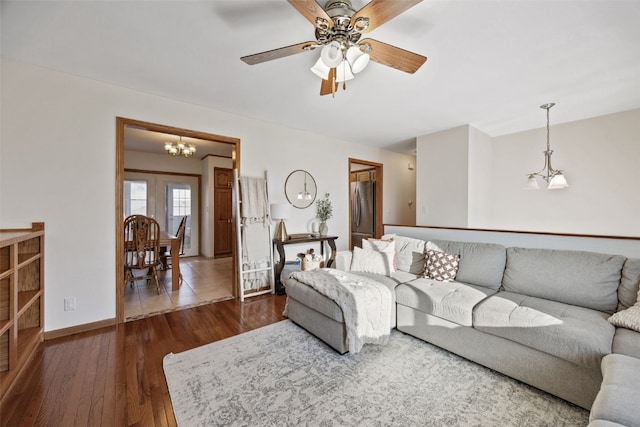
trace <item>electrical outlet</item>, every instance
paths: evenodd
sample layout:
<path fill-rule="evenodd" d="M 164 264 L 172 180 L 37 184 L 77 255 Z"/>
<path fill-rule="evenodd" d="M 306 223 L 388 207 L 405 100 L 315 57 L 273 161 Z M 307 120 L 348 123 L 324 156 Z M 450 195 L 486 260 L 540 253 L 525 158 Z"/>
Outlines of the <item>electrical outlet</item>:
<path fill-rule="evenodd" d="M 75 310 L 76 306 L 76 298 L 74 297 L 64 298 L 64 311 L 70 311 Z"/>

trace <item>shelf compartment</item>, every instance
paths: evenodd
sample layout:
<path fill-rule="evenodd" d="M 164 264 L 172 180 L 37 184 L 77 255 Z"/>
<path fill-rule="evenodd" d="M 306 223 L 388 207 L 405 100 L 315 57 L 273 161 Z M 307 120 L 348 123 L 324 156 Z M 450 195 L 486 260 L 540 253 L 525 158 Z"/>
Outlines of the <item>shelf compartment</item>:
<path fill-rule="evenodd" d="M 11 252 L 12 246 L 6 246 L 0 248 L 0 274 L 7 271 L 11 268 Z"/>
<path fill-rule="evenodd" d="M 8 321 L 10 319 L 11 309 L 11 299 L 10 295 L 11 289 L 11 281 L 13 277 L 11 275 L 0 280 L 0 326 L 4 321 Z"/>
<path fill-rule="evenodd" d="M 25 307 L 29 307 L 40 302 L 38 300 L 41 294 L 39 290 L 31 290 L 27 291 L 22 291 L 18 293 L 18 317 L 25 311 Z"/>
<path fill-rule="evenodd" d="M 41 255 L 41 236 L 36 237 L 32 238 L 17 243 L 18 251 L 18 260 L 19 264 L 21 264 L 28 261 L 32 258 Z"/>
<path fill-rule="evenodd" d="M 10 330 L 7 331 L 0 335 L 0 372 L 5 372 L 9 370 L 9 340 Z"/>
<path fill-rule="evenodd" d="M 39 258 L 21 267 L 18 274 L 18 292 L 33 291 L 40 291 L 41 275 L 41 259 Z"/>
<path fill-rule="evenodd" d="M 18 318 L 18 329 L 19 341 L 20 339 L 20 335 L 23 334 L 23 330 L 32 329 L 32 328 L 41 329 L 40 300 L 39 296 L 35 301 L 30 304 Z"/>

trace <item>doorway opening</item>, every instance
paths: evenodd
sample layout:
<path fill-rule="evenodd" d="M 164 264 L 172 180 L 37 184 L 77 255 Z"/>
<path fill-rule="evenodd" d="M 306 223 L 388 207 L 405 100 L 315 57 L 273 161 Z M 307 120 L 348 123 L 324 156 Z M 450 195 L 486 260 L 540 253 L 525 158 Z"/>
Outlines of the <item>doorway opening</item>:
<path fill-rule="evenodd" d="M 125 293 L 123 259 L 124 243 L 122 237 L 124 232 L 123 219 L 126 213 L 144 213 L 156 217 L 165 231 L 170 232 L 179 217 L 190 216 L 192 221 L 187 223 L 189 247 L 190 254 L 198 256 L 187 263 L 191 269 L 193 262 L 201 263 L 210 261 L 201 254 L 210 252 L 206 245 L 211 245 L 213 240 L 205 230 L 213 230 L 213 212 L 209 213 L 209 207 L 213 208 L 213 184 L 214 166 L 220 164 L 220 157 L 227 157 L 223 160 L 233 169 L 240 169 L 240 140 L 236 138 L 117 117 L 116 122 L 116 225 L 115 229 L 116 243 L 116 316 L 118 324 L 125 321 L 124 304 Z M 202 165 L 202 186 L 205 191 L 200 191 L 200 174 L 195 182 L 189 182 L 188 173 L 168 173 L 157 170 L 153 171 L 130 168 L 125 172 L 125 150 L 133 149 L 129 146 L 132 133 L 141 131 L 174 139 L 183 138 L 191 138 L 202 143 L 191 162 L 200 160 Z M 230 221 L 233 230 L 230 234 L 231 260 L 227 276 L 231 276 L 233 297 L 237 298 L 238 294 L 235 234 L 235 221 Z M 136 155 L 144 157 L 147 150 L 156 157 L 176 161 L 182 159 L 173 159 L 164 152 L 164 143 L 160 141 L 153 142 L 150 147 L 142 147 L 145 142 L 135 141 Z M 201 148 L 209 145 L 223 147 L 230 156 L 220 156 Z M 148 174 L 160 176 L 167 175 L 163 178 L 149 179 Z M 164 200 L 161 204 L 149 199 L 158 197 Z M 148 210 L 152 203 L 156 207 L 152 215 Z M 235 219 L 235 210 L 231 207 L 231 216 Z M 138 173 L 147 173 L 146 177 L 141 178 Z M 153 193 L 148 188 L 155 185 Z M 188 210 L 193 213 L 198 215 L 187 215 Z M 203 203 L 198 202 L 198 198 L 203 198 Z M 149 196 L 143 197 L 143 191 Z"/>
<path fill-rule="evenodd" d="M 383 233 L 383 165 L 379 163 L 349 158 L 349 215 L 350 233 L 349 247 L 351 250 L 355 246 L 362 247 L 362 239 L 373 238 L 379 238 Z"/>

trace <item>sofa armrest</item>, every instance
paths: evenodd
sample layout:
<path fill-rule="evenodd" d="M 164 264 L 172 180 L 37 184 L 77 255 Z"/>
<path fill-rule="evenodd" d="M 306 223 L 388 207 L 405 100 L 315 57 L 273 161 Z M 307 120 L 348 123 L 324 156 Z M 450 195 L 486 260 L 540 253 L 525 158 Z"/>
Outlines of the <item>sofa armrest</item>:
<path fill-rule="evenodd" d="M 336 253 L 335 264 L 335 268 L 342 271 L 349 271 L 351 263 L 352 257 L 352 253 L 349 251 L 339 251 Z"/>

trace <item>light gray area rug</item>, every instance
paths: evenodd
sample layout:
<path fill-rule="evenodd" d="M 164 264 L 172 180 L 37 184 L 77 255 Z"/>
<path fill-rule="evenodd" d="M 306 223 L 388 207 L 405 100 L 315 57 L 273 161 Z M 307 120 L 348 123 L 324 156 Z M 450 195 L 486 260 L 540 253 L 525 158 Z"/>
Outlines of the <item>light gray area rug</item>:
<path fill-rule="evenodd" d="M 300 425 L 323 426 L 539 426 L 587 426 L 588 412 L 573 405 L 420 340 L 394 330 L 388 346 L 365 345 L 361 353 L 342 356 L 288 319 L 259 329 L 177 354 L 168 354 L 164 359 L 164 368 L 178 426 L 273 426 Z"/>

